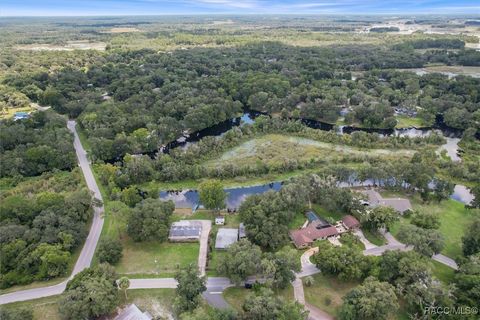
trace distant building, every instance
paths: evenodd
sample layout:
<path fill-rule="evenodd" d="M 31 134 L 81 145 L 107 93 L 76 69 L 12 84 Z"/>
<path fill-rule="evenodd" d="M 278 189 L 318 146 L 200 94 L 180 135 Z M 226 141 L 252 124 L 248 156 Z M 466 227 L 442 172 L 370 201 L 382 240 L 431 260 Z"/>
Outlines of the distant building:
<path fill-rule="evenodd" d="M 368 189 L 366 190 L 360 191 L 364 194 L 368 196 L 368 201 L 361 200 L 362 205 L 367 205 L 372 207 L 381 206 L 388 206 L 394 208 L 398 212 L 403 214 L 405 211 L 412 210 L 411 204 L 409 200 L 404 198 L 384 198 L 376 191 L 372 189 Z"/>
<path fill-rule="evenodd" d="M 246 237 L 245 227 L 243 222 L 241 223 L 240 224 L 238 230 L 238 240 L 242 239 Z"/>
<path fill-rule="evenodd" d="M 215 219 L 215 225 L 224 225 L 225 223 L 225 217 L 223 216 L 217 216 Z"/>
<path fill-rule="evenodd" d="M 360 223 L 356 218 L 351 215 L 347 215 L 343 217 L 341 221 L 345 228 L 348 230 L 358 229 L 360 227 Z"/>
<path fill-rule="evenodd" d="M 119 313 L 114 319 L 115 320 L 151 320 L 154 318 L 147 312 L 143 312 L 134 304 L 130 304 Z"/>
<path fill-rule="evenodd" d="M 174 242 L 190 242 L 199 241 L 202 230 L 202 225 L 200 221 L 180 220 L 182 221 L 175 222 L 171 224 L 168 240 Z"/>
<path fill-rule="evenodd" d="M 217 234 L 215 244 L 215 249 L 223 250 L 228 248 L 230 245 L 238 241 L 238 229 L 234 228 L 219 228 Z"/>
<path fill-rule="evenodd" d="M 27 119 L 31 116 L 30 115 L 28 112 L 15 112 L 13 119 L 15 121 L 20 120 Z"/>

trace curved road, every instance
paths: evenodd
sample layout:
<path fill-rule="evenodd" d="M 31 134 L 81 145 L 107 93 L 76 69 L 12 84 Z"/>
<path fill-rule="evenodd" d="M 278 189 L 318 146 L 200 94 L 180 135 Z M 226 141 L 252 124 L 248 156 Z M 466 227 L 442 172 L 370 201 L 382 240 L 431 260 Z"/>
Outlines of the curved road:
<path fill-rule="evenodd" d="M 69 279 L 84 269 L 90 266 L 100 236 L 104 221 L 102 216 L 104 209 L 103 205 L 99 207 L 94 207 L 94 215 L 90 231 Z M 310 262 L 310 258 L 319 248 L 313 248 L 306 251 L 301 258 L 302 269 L 293 283 L 295 299 L 306 306 L 310 313 L 309 319 L 331 319 L 331 316 L 320 310 L 305 303 L 303 288 L 301 277 L 312 275 L 321 271 L 315 265 Z M 95 198 L 103 202 L 101 194 L 91 169 L 87 154 L 80 141 L 76 128 L 76 121 L 68 121 L 67 127 L 74 135 L 74 146 L 80 167 L 83 173 L 87 186 Z M 0 296 L 0 305 L 13 302 L 29 300 L 60 294 L 65 290 L 68 279 L 60 283 L 52 286 L 19 291 L 6 294 Z M 226 278 L 220 278 L 208 277 L 207 282 L 207 291 L 202 294 L 210 305 L 220 308 L 225 308 L 229 306 L 224 299 L 222 293 L 227 288 L 234 285 Z M 151 288 L 175 288 L 177 284 L 173 278 L 157 278 L 155 279 L 131 279 L 130 289 Z M 406 250 L 410 249 L 395 239 L 390 233 L 386 233 L 387 245 L 379 247 L 372 245 L 364 251 L 364 255 L 380 255 L 387 250 Z M 199 267 L 201 274 L 205 275 L 206 255 L 210 223 L 204 223 L 202 237 L 205 241 L 200 241 Z M 458 268 L 454 260 L 442 255 L 436 255 L 431 258 L 455 269 Z"/>
<path fill-rule="evenodd" d="M 102 215 L 104 211 L 103 205 L 100 207 L 94 207 L 94 215 L 90 230 L 81 252 L 69 279 L 84 269 L 90 266 L 103 225 L 103 219 Z M 103 200 L 99 189 L 91 169 L 90 164 L 87 158 L 87 154 L 82 145 L 75 127 L 76 125 L 75 121 L 68 121 L 67 127 L 74 135 L 74 146 L 79 164 L 84 176 L 86 184 L 89 189 L 97 200 Z M 0 296 L 0 304 L 4 304 L 18 301 L 22 301 L 40 298 L 60 294 L 65 290 L 68 279 L 56 285 L 45 287 L 19 291 L 6 294 Z"/>

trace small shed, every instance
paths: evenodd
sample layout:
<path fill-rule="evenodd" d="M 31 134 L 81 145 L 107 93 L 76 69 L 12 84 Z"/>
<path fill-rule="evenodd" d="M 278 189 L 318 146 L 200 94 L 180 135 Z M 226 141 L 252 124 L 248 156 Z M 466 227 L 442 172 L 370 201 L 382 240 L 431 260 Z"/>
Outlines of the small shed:
<path fill-rule="evenodd" d="M 217 234 L 215 244 L 215 249 L 223 250 L 225 249 L 232 244 L 238 241 L 238 229 L 230 228 L 219 228 Z"/>
<path fill-rule="evenodd" d="M 224 225 L 225 223 L 225 217 L 223 216 L 217 216 L 215 219 L 215 225 Z"/>

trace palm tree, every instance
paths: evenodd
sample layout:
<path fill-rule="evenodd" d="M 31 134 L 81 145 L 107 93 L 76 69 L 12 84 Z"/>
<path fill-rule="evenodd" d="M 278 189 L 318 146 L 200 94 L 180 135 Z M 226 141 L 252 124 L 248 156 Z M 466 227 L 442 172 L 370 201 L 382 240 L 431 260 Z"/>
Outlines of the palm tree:
<path fill-rule="evenodd" d="M 127 289 L 129 288 L 130 284 L 130 282 L 128 278 L 126 277 L 121 277 L 117 282 L 120 289 L 124 290 L 125 298 L 126 301 L 127 299 Z"/>

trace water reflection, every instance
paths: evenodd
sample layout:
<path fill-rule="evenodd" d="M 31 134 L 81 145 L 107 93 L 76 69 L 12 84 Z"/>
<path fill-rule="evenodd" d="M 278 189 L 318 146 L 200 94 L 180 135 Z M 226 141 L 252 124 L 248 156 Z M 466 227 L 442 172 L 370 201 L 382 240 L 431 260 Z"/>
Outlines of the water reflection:
<path fill-rule="evenodd" d="M 283 182 L 275 182 L 273 183 L 254 186 L 231 188 L 225 189 L 227 195 L 226 204 L 228 209 L 237 209 L 244 200 L 249 196 L 255 194 L 260 194 L 272 190 L 277 191 L 281 189 Z M 182 190 L 178 191 L 164 191 L 160 192 L 160 199 L 165 200 L 172 200 L 177 208 L 191 208 L 195 210 L 200 206 L 198 191 L 194 190 Z M 450 198 L 468 205 L 472 201 L 474 197 L 468 188 L 462 185 L 456 185 Z M 378 184 L 371 180 L 367 180 L 360 182 L 358 181 L 349 183 L 345 182 L 338 183 L 340 187 L 348 187 L 371 186 Z"/>

